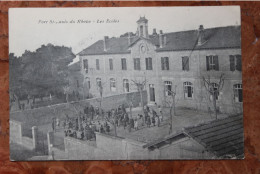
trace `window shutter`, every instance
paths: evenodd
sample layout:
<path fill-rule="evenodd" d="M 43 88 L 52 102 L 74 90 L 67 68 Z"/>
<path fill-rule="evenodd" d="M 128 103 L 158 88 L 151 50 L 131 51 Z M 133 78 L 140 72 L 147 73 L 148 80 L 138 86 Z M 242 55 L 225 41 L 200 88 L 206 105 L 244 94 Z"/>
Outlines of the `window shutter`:
<path fill-rule="evenodd" d="M 148 58 L 144 59 L 146 60 L 146 70 L 150 69 L 148 67 Z"/>
<path fill-rule="evenodd" d="M 134 58 L 134 69 L 137 70 L 137 58 Z"/>
<path fill-rule="evenodd" d="M 219 67 L 218 56 L 214 56 L 214 58 L 215 70 L 218 71 L 219 69 Z"/>
<path fill-rule="evenodd" d="M 236 70 L 241 71 L 242 69 L 241 56 L 242 55 L 237 55 L 236 58 L 236 62 L 237 62 L 236 66 Z"/>
<path fill-rule="evenodd" d="M 230 55 L 230 71 L 234 71 L 235 69 L 235 60 L 233 55 Z"/>
<path fill-rule="evenodd" d="M 152 67 L 152 58 L 148 58 L 150 59 L 150 70 L 154 69 Z"/>
<path fill-rule="evenodd" d="M 161 57 L 161 69 L 164 70 L 164 57 Z"/>
<path fill-rule="evenodd" d="M 166 69 L 169 70 L 169 57 L 166 57 Z"/>
<path fill-rule="evenodd" d="M 138 64 L 137 69 L 140 70 L 141 70 L 140 59 L 139 57 L 137 60 L 137 66 Z"/>
<path fill-rule="evenodd" d="M 206 57 L 206 68 L 208 72 L 209 70 L 209 58 L 211 57 L 207 56 Z"/>
<path fill-rule="evenodd" d="M 188 71 L 189 69 L 189 57 L 184 57 L 184 70 Z"/>

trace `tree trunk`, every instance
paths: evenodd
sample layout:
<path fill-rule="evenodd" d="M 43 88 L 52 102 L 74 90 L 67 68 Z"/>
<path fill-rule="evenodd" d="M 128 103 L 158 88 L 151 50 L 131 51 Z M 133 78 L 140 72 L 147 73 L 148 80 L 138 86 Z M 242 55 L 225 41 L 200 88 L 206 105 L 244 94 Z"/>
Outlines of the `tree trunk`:
<path fill-rule="evenodd" d="M 217 120 L 217 112 L 216 99 L 216 95 L 215 97 L 216 93 L 217 92 L 213 92 L 213 102 L 215 113 L 215 117 Z"/>
<path fill-rule="evenodd" d="M 142 91 L 143 90 L 139 89 L 140 96 L 142 109 L 144 115 L 144 105 L 143 100 Z"/>

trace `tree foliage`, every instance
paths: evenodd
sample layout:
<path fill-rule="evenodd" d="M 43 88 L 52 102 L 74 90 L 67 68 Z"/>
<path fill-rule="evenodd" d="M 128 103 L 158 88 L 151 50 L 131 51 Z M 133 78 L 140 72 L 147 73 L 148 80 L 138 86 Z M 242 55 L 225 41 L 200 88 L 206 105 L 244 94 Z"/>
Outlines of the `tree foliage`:
<path fill-rule="evenodd" d="M 10 64 L 10 94 L 16 95 L 19 97 L 23 97 L 24 95 L 37 96 L 44 96 L 50 93 L 58 92 L 62 92 L 64 86 L 68 85 L 68 64 L 72 61 L 75 56 L 72 52 L 71 48 L 66 47 L 62 46 L 55 46 L 51 44 L 43 45 L 34 52 L 29 51 L 25 51 L 20 57 L 16 57 L 12 52 L 9 56 Z"/>

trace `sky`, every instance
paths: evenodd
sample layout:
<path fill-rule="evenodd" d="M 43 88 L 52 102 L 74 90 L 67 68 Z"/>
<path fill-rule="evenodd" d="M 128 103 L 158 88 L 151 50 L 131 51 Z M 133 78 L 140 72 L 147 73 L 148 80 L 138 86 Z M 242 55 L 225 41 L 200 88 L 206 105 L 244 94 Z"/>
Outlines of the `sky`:
<path fill-rule="evenodd" d="M 21 56 L 25 50 L 34 51 L 42 45 L 46 45 L 50 43 L 54 45 L 71 47 L 75 55 L 98 40 L 103 39 L 104 36 L 117 37 L 127 32 L 136 32 L 137 28 L 136 22 L 141 16 L 145 16 L 148 20 L 148 30 L 151 35 L 153 28 L 156 28 L 158 33 L 162 29 L 164 33 L 171 32 L 198 29 L 199 25 L 203 25 L 206 28 L 234 25 L 240 25 L 241 23 L 239 6 L 213 6 L 209 7 L 123 7 L 73 8 L 13 8 L 9 9 L 9 52 L 13 53 L 17 56 Z M 80 23 L 79 20 L 90 21 L 90 23 Z M 108 20 L 113 22 L 107 23 Z M 63 21 L 63 23 L 58 22 Z"/>

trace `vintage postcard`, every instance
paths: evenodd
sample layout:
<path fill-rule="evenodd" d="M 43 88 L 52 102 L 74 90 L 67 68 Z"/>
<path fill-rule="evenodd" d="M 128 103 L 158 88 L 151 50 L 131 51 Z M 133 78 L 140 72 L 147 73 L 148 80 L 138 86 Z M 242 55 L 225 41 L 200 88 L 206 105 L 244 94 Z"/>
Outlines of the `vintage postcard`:
<path fill-rule="evenodd" d="M 242 72 L 240 6 L 210 7 L 149 7 L 99 8 L 13 8 L 9 10 L 9 25 L 10 95 L 10 161 L 61 160 L 149 160 L 172 159 L 244 159 Z"/>

